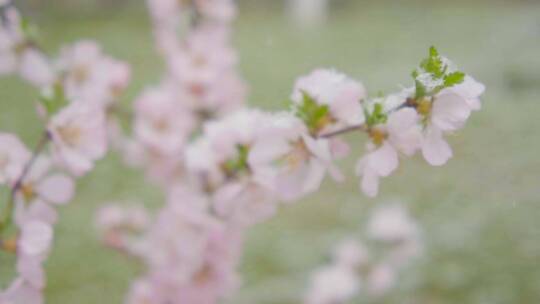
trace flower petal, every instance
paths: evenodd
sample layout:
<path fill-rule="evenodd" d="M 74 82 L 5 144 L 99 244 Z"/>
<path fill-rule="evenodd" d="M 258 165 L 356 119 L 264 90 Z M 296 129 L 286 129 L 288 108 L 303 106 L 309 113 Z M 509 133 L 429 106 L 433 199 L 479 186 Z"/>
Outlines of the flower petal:
<path fill-rule="evenodd" d="M 397 169 L 399 160 L 397 152 L 391 144 L 386 141 L 383 145 L 374 151 L 369 154 L 369 165 L 379 176 L 384 177 L 390 175 L 393 171 Z"/>
<path fill-rule="evenodd" d="M 75 188 L 73 180 L 66 176 L 61 174 L 57 174 L 48 177 L 43 180 L 37 187 L 37 191 L 42 198 L 49 202 L 57 204 L 64 204 L 70 201 L 74 194 L 74 188 Z"/>
<path fill-rule="evenodd" d="M 426 133 L 423 143 L 422 148 L 422 153 L 424 157 L 428 163 L 434 166 L 440 166 L 445 164 L 452 156 L 452 152 L 451 148 L 448 144 L 444 139 L 440 130 L 434 128 L 430 128 Z"/>
<path fill-rule="evenodd" d="M 432 121 L 435 126 L 444 131 L 453 131 L 462 128 L 471 113 L 471 110 L 466 100 L 457 94 L 448 92 L 446 93 L 437 95 L 433 104 L 432 115 Z"/>

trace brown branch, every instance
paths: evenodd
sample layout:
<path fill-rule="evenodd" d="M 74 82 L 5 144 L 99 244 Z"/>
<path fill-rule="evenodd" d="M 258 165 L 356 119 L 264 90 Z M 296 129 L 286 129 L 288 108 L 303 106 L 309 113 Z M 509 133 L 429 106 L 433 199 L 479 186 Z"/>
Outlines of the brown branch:
<path fill-rule="evenodd" d="M 368 129 L 367 128 L 366 124 L 363 124 L 359 125 L 351 126 L 346 128 L 331 132 L 319 135 L 318 138 L 331 138 L 340 135 L 348 133 L 359 130 L 365 131 Z"/>

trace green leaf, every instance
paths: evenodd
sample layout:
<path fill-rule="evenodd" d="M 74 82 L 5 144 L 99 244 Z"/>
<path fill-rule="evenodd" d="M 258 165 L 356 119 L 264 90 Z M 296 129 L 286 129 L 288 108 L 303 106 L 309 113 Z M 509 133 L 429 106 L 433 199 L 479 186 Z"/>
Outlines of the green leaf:
<path fill-rule="evenodd" d="M 431 46 L 429 50 L 430 57 L 437 57 L 439 56 L 439 52 L 438 51 L 435 47 L 436 46 Z"/>
<path fill-rule="evenodd" d="M 426 72 L 431 74 L 437 78 L 439 79 L 443 77 L 445 72 L 446 68 L 437 50 L 434 46 L 432 46 L 429 51 L 429 57 L 423 60 L 421 63 L 420 67 Z"/>
<path fill-rule="evenodd" d="M 308 94 L 306 92 L 302 92 L 303 96 L 302 103 L 298 105 L 294 108 L 295 112 L 295 115 L 303 121 L 311 132 L 316 132 L 321 126 L 327 117 L 329 113 L 329 109 L 328 105 L 322 105 L 317 103 L 317 101 Z"/>
<path fill-rule="evenodd" d="M 451 72 L 448 71 L 449 66 L 445 61 L 436 48 L 433 45 L 429 50 L 429 57 L 423 60 L 422 61 L 419 68 L 415 70 L 411 74 L 415 81 L 416 90 L 415 97 L 416 99 L 433 95 L 446 88 L 451 87 L 457 84 L 462 83 L 465 77 L 465 74 L 459 71 Z M 419 76 L 426 73 L 430 74 L 430 78 L 436 81 L 441 81 L 441 85 L 439 85 L 434 88 L 427 89 L 426 85 L 423 81 L 419 79 Z"/>
<path fill-rule="evenodd" d="M 449 74 L 444 77 L 444 86 L 447 87 L 451 87 L 455 85 L 459 84 L 463 82 L 465 77 L 465 74 L 462 72 L 457 71 Z"/>
<path fill-rule="evenodd" d="M 378 124 L 385 123 L 387 120 L 387 115 L 384 111 L 383 105 L 380 103 L 376 103 L 374 106 L 372 113 L 370 115 L 366 110 L 365 113 L 367 118 L 366 119 L 368 126 L 373 126 Z"/>
<path fill-rule="evenodd" d="M 52 87 L 52 91 L 47 94 L 42 94 L 40 97 L 40 101 L 46 109 L 48 115 L 50 116 L 54 114 L 69 103 L 65 96 L 63 87 L 59 82 Z"/>
<path fill-rule="evenodd" d="M 249 147 L 245 145 L 237 145 L 237 153 L 236 158 L 226 161 L 223 166 L 225 170 L 228 174 L 235 175 L 249 170 L 248 158 L 249 152 Z"/>
<path fill-rule="evenodd" d="M 38 36 L 38 28 L 27 19 L 23 18 L 20 21 L 20 28 L 22 32 L 27 40 L 32 41 L 36 40 Z"/>
<path fill-rule="evenodd" d="M 421 81 L 415 80 L 415 85 L 416 89 L 415 98 L 418 99 L 423 97 L 427 95 L 426 87 L 424 85 Z"/>

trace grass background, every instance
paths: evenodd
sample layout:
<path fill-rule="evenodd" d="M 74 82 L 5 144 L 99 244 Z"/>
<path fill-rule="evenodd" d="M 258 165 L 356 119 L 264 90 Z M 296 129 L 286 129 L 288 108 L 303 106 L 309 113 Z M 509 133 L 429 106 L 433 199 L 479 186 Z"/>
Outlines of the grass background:
<path fill-rule="evenodd" d="M 363 81 L 371 94 L 398 90 L 397 84 L 410 85 L 409 73 L 433 44 L 466 71 L 487 85 L 483 109 L 473 115 L 465 129 L 450 138 L 456 156 L 443 168 L 432 168 L 418 157 L 403 163 L 397 174 L 383 181 L 380 197 L 372 201 L 359 193 L 352 170 L 353 158 L 343 161 L 342 168 L 351 176 L 347 183 L 337 185 L 327 180 L 322 190 L 298 203 L 281 209 L 276 218 L 253 229 L 249 235 L 243 264 L 244 288 L 229 302 L 237 304 L 297 303 L 310 270 L 322 262 L 329 247 L 342 237 L 361 228 L 371 209 L 382 202 L 398 198 L 407 204 L 424 229 L 426 254 L 403 274 L 396 290 L 379 301 L 361 300 L 357 303 L 525 303 L 540 304 L 540 5 L 534 2 L 459 1 L 446 3 L 434 1 L 342 1 L 331 12 L 328 22 L 319 28 L 303 31 L 293 27 L 278 6 L 267 1 L 244 1 L 236 27 L 235 42 L 241 55 L 243 73 L 251 85 L 250 104 L 272 110 L 282 108 L 295 78 L 318 66 L 335 67 Z M 110 200 L 139 201 L 153 209 L 163 203 L 162 195 L 146 182 L 139 171 L 123 168 L 117 156 L 111 155 L 99 163 L 95 171 L 81 180 L 75 202 L 61 210 L 54 251 L 46 266 L 48 275 L 47 301 L 53 304 L 121 303 L 130 279 L 138 273 L 130 262 L 100 246 L 91 222 L 96 208 Z M 124 101 L 127 106 L 144 86 L 158 81 L 163 67 L 153 48 L 148 22 L 141 3 L 109 9 L 83 9 L 73 5 L 67 12 L 52 4 L 56 1 L 43 1 L 46 5 L 29 7 L 27 12 L 41 28 L 41 40 L 52 54 L 63 44 L 85 37 L 98 40 L 108 52 L 131 63 L 133 67 L 133 81 Z M 35 117 L 33 101 L 38 94 L 15 78 L 0 79 L 0 130 L 18 133 L 30 147 L 36 141 L 42 128 Z M 11 276 L 11 257 L 0 252 L 0 283 L 5 284 Z M 352 136 L 353 148 L 358 156 L 363 146 L 363 138 Z"/>

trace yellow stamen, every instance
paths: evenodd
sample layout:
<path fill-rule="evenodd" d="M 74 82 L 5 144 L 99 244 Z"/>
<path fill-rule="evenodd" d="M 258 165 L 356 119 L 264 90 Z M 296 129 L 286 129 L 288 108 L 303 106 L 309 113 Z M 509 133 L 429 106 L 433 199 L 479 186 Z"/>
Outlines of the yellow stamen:
<path fill-rule="evenodd" d="M 27 202 L 32 200 L 35 196 L 35 193 L 33 185 L 30 183 L 25 183 L 27 184 L 23 184 L 20 188 L 20 191 L 24 198 Z"/>
<path fill-rule="evenodd" d="M 74 68 L 71 73 L 75 82 L 79 84 L 83 83 L 87 80 L 89 72 L 87 67 L 83 66 L 78 66 Z"/>
<path fill-rule="evenodd" d="M 422 115 L 424 116 L 428 116 L 430 114 L 432 107 L 432 102 L 431 100 L 427 98 L 423 98 L 417 102 L 417 112 Z"/>
<path fill-rule="evenodd" d="M 308 159 L 311 155 L 307 147 L 302 139 L 301 139 L 296 142 L 292 144 L 292 150 L 288 154 L 283 157 L 283 160 L 286 164 L 288 168 L 293 169 L 297 168 Z"/>
<path fill-rule="evenodd" d="M 194 277 L 194 281 L 198 284 L 204 284 L 209 281 L 212 277 L 213 273 L 213 269 L 212 268 L 209 264 L 205 264 L 195 275 Z"/>
<path fill-rule="evenodd" d="M 8 163 L 9 163 L 9 159 L 7 155 L 4 154 L 0 154 L 0 169 L 3 168 L 5 168 Z"/>
<path fill-rule="evenodd" d="M 334 118 L 329 114 L 326 115 L 317 121 L 316 128 L 316 133 L 320 132 L 322 130 L 327 126 L 331 124 L 336 123 L 336 119 Z"/>
<path fill-rule="evenodd" d="M 17 239 L 14 237 L 12 238 L 1 241 L 0 242 L 1 247 L 4 251 L 12 253 L 16 253 L 17 249 Z"/>
<path fill-rule="evenodd" d="M 58 128 L 58 132 L 63 141 L 68 145 L 72 147 L 74 147 L 78 145 L 81 139 L 81 135 L 82 133 L 80 128 L 76 126 L 70 125 L 65 125 L 67 126 L 62 126 Z"/>
<path fill-rule="evenodd" d="M 373 143 L 378 146 L 382 145 L 384 141 L 388 136 L 388 134 L 383 130 L 376 128 L 374 128 L 369 131 L 369 135 Z"/>
<path fill-rule="evenodd" d="M 157 130 L 161 132 L 163 132 L 169 129 L 169 122 L 165 119 L 159 119 L 153 122 L 153 127 Z"/>

